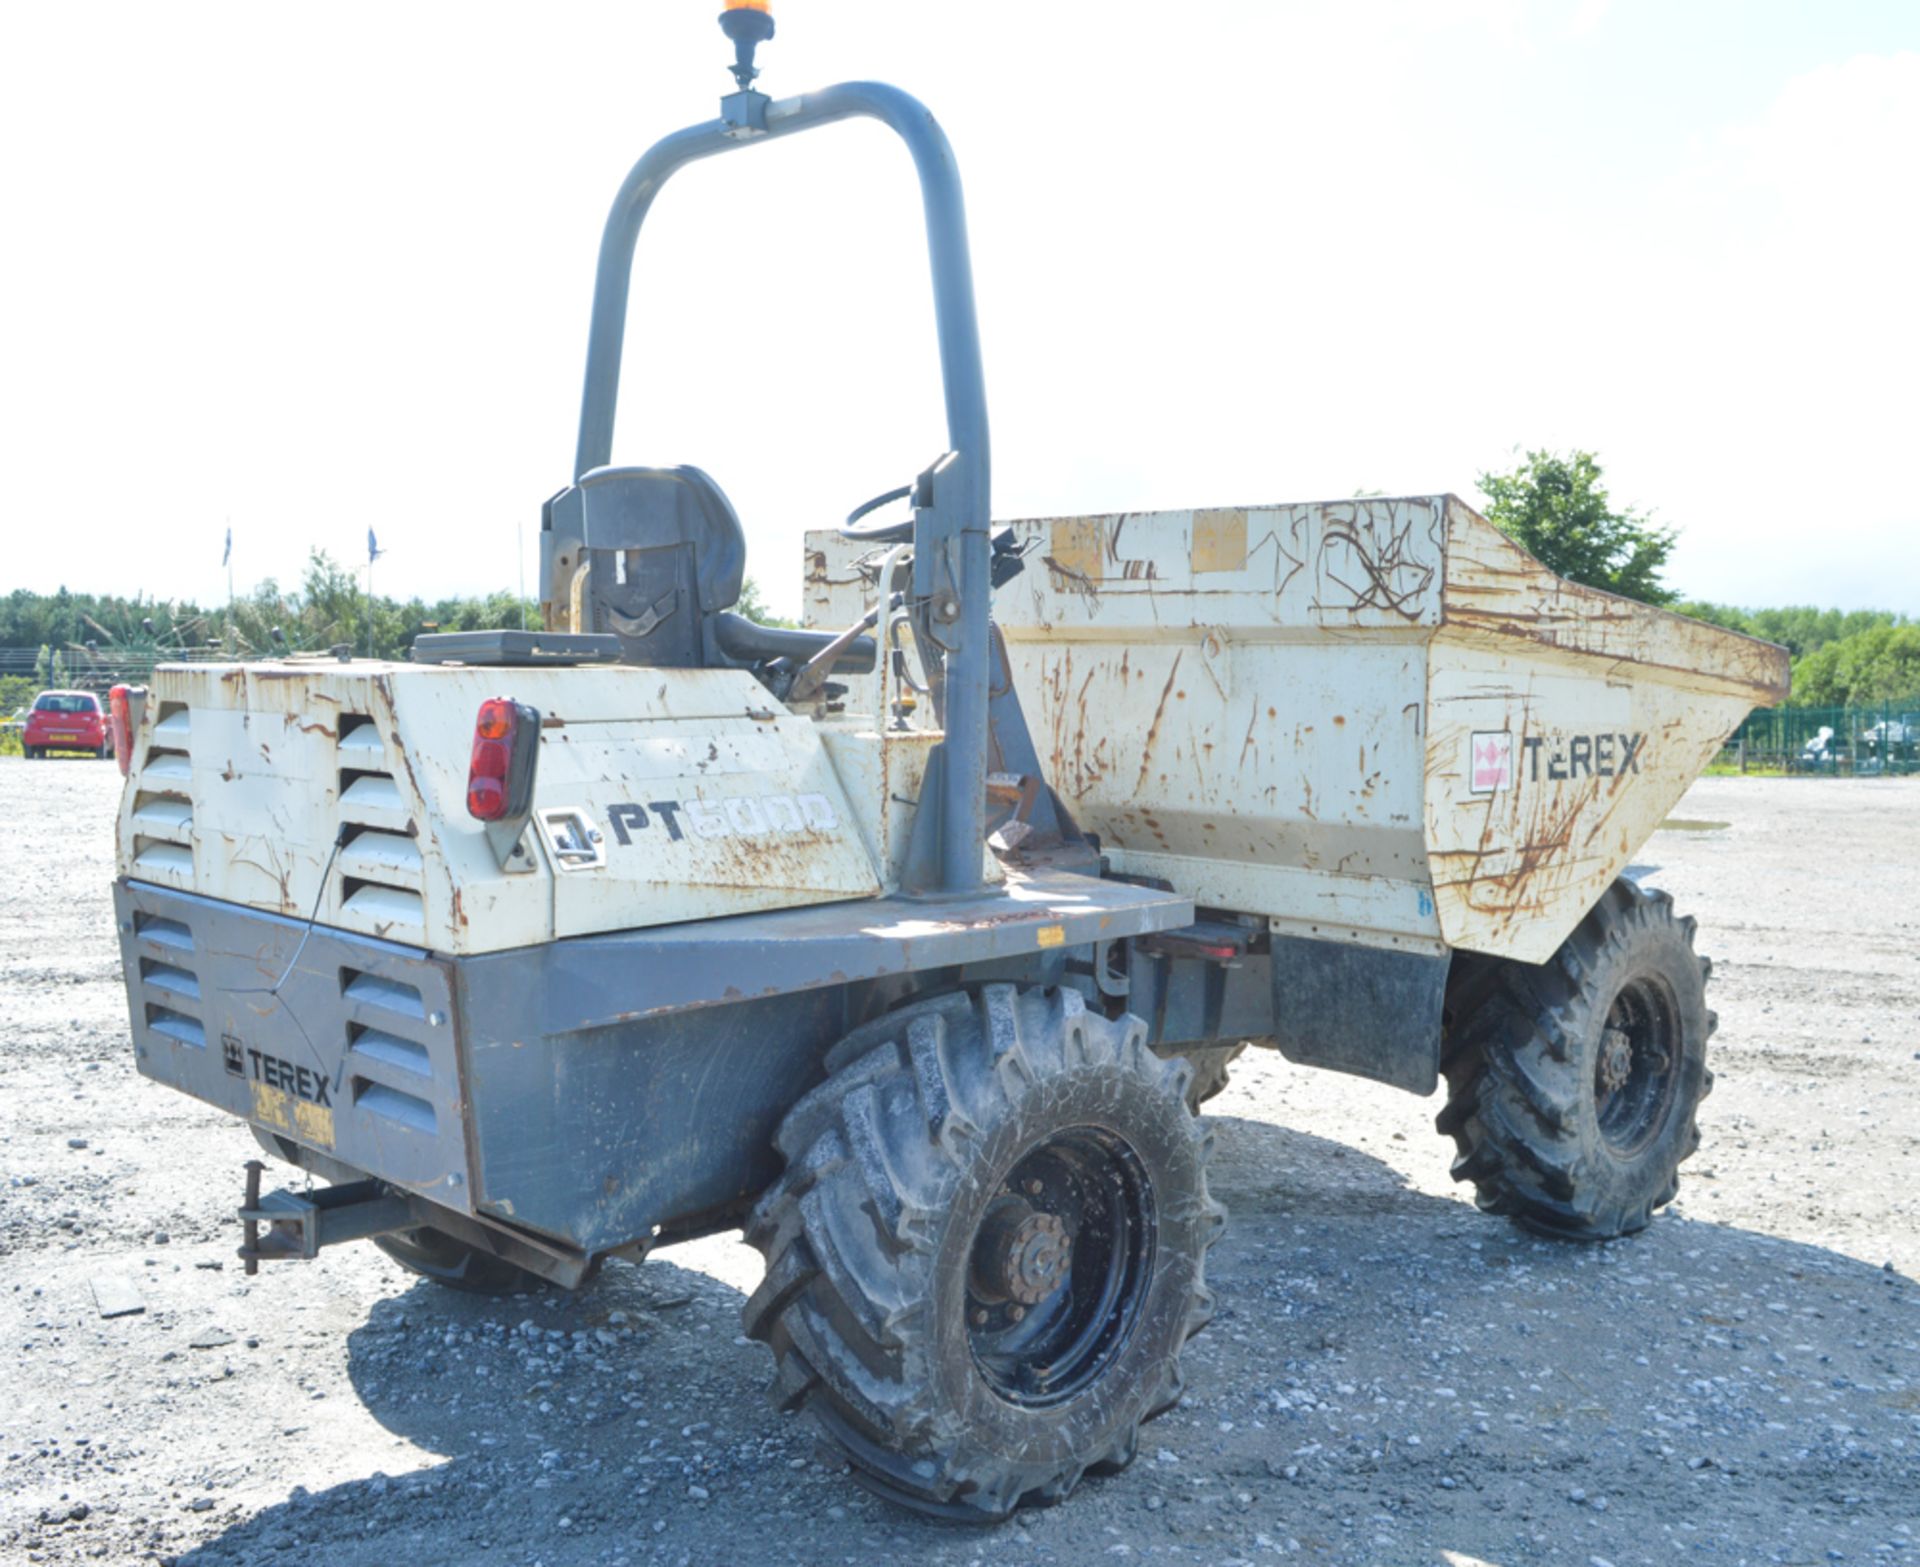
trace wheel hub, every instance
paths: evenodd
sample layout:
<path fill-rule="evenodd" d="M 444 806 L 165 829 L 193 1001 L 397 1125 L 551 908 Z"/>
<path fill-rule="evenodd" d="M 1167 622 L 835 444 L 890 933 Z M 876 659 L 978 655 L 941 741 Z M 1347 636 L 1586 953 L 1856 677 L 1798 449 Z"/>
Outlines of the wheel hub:
<path fill-rule="evenodd" d="M 965 1324 L 975 1366 L 997 1397 L 1014 1405 L 1037 1408 L 1061 1404 L 1097 1380 L 1130 1337 L 1152 1287 L 1156 1230 L 1151 1183 L 1138 1155 L 1115 1132 L 1094 1126 L 1069 1126 L 1039 1138 L 1004 1176 L 973 1230 L 967 1265 Z"/>
<path fill-rule="evenodd" d="M 1067 1277 L 1071 1269 L 1072 1243 L 1062 1219 L 1053 1214 L 1036 1211 L 1022 1200 L 1004 1204 L 989 1216 L 978 1243 L 974 1273 L 974 1294 L 984 1300 L 1010 1301 L 1023 1306 L 1036 1305 L 1054 1292 Z"/>
<path fill-rule="evenodd" d="M 1609 1027 L 1604 1031 L 1599 1066 L 1599 1075 L 1602 1088 L 1609 1093 L 1619 1092 L 1631 1079 L 1633 1064 L 1633 1051 L 1631 1038 L 1623 1029 Z"/>
<path fill-rule="evenodd" d="M 1669 1124 L 1681 1091 L 1682 1072 L 1680 1011 L 1672 989 L 1655 974 L 1639 974 L 1623 985 L 1614 999 L 1599 1040 L 1593 1068 L 1594 1108 L 1601 1133 L 1613 1155 L 1625 1158 L 1637 1157 Z"/>

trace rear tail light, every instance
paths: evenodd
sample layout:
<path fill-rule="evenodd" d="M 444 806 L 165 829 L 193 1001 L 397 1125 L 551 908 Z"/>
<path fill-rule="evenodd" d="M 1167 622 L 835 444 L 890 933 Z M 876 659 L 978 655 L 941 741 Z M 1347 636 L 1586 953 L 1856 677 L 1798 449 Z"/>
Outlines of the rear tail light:
<path fill-rule="evenodd" d="M 119 770 L 124 776 L 130 773 L 132 749 L 131 689 L 125 684 L 116 684 L 111 688 L 109 696 L 109 725 L 113 750 Z"/>
<path fill-rule="evenodd" d="M 525 817 L 530 812 L 541 719 L 537 709 L 503 697 L 483 701 L 476 716 L 467 790 L 467 809 L 475 820 L 490 823 L 511 822 Z"/>

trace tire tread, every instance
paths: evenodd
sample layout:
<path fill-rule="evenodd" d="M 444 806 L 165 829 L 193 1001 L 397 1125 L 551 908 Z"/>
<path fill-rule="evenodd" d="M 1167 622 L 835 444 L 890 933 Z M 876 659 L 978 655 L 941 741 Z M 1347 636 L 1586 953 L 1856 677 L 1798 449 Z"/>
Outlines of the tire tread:
<path fill-rule="evenodd" d="M 1452 1178 L 1474 1184 L 1478 1207 L 1550 1236 L 1588 1240 L 1608 1239 L 1640 1230 L 1678 1191 L 1677 1172 L 1665 1172 L 1652 1199 L 1606 1194 L 1582 1167 L 1583 1151 L 1576 1122 L 1582 1089 L 1577 1041 L 1592 1024 L 1596 993 L 1634 938 L 1677 942 L 1691 955 L 1696 922 L 1674 915 L 1670 895 L 1621 878 L 1614 882 L 1547 963 L 1537 966 L 1472 954 L 1457 955 L 1446 998 L 1448 1022 L 1441 1063 L 1448 1094 L 1435 1125 L 1457 1143 Z M 1700 1145 L 1696 1108 L 1712 1087 L 1712 1073 L 1702 1070 L 1696 1099 L 1673 1106 L 1686 1122 L 1677 1135 L 1678 1164 Z M 1712 965 L 1702 956 L 1696 961 L 1703 987 Z M 1705 1033 L 1711 1035 L 1718 1018 L 1706 1011 Z"/>

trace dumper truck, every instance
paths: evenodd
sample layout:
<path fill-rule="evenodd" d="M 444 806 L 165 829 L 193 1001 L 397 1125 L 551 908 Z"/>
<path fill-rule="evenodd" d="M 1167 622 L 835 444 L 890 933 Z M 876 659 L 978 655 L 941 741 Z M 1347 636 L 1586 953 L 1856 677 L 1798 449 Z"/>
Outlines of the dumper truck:
<path fill-rule="evenodd" d="M 896 88 L 859 81 L 779 100 L 754 88 L 765 5 L 728 0 L 736 84 L 716 118 L 657 143 L 619 189 L 600 250 L 574 477 L 542 509 L 541 628 L 420 636 L 404 662 L 334 655 L 168 666 L 111 699 L 123 789 L 114 903 L 139 1072 L 239 1118 L 305 1185 L 266 1192 L 252 1160 L 241 1215 L 247 1269 L 365 1237 L 424 1279 L 478 1292 L 586 1287 L 607 1261 L 738 1228 L 766 1259 L 744 1326 L 771 1351 L 778 1405 L 807 1414 L 864 1484 L 910 1509 L 994 1521 L 1131 1461 L 1144 1424 L 1182 1397 L 1181 1347 L 1212 1315 L 1205 1263 L 1225 1219 L 1208 1186 L 1207 1098 L 1244 1047 L 1430 1094 L 1481 1207 L 1553 1236 L 1597 1240 L 1638 1230 L 1672 1196 L 1708 1083 L 1707 964 L 1666 895 L 1625 874 L 1633 855 L 1748 709 L 1785 691 L 1783 650 L 1556 578 L 1452 495 L 992 522 L 986 398 L 956 160 L 928 110 Z M 922 191 L 947 427 L 922 471 L 805 541 L 805 626 L 767 627 L 740 613 L 746 536 L 720 484 L 693 466 L 614 464 L 611 447 L 633 250 L 655 194 L 683 166 L 858 117 L 880 121 L 904 142 Z"/>

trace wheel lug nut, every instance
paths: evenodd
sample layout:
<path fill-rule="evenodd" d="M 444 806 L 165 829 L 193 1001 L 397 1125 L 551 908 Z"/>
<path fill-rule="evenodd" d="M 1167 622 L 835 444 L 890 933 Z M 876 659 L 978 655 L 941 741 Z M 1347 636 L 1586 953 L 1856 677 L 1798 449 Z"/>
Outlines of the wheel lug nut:
<path fill-rule="evenodd" d="M 1009 1314 L 1012 1320 L 1016 1323 L 1023 1321 L 1026 1314 L 1026 1307 L 1016 1304 L 1010 1308 Z"/>
<path fill-rule="evenodd" d="M 989 1314 L 985 1308 L 976 1308 L 971 1315 L 974 1326 L 985 1326 L 989 1319 Z"/>
<path fill-rule="evenodd" d="M 1037 1179 L 1030 1179 L 1025 1184 L 1025 1190 L 1029 1195 L 1038 1196 L 1043 1192 L 1043 1183 Z"/>

